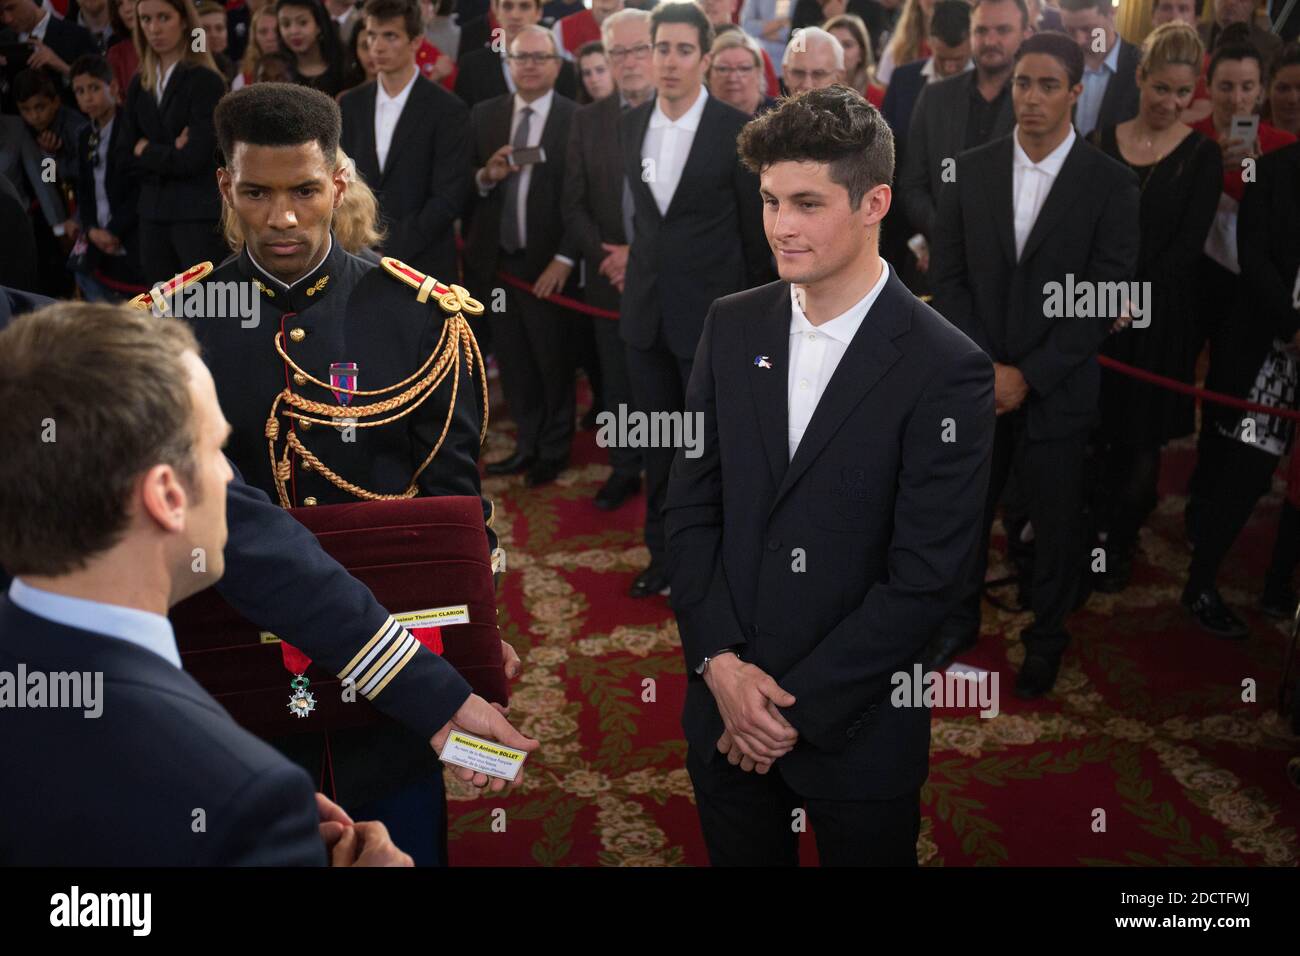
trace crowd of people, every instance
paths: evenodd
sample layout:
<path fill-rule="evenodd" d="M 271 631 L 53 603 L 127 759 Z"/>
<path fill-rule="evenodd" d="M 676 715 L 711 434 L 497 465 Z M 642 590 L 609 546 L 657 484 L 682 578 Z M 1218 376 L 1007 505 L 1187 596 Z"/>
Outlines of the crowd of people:
<path fill-rule="evenodd" d="M 815 244 L 816 194 L 783 205 L 760 177 L 765 136 L 814 134 L 789 117 L 761 126 L 801 93 L 848 91 L 890 135 L 890 152 L 872 146 L 874 231 L 888 278 L 923 298 L 988 357 L 996 412 L 979 548 L 960 572 L 954 608 L 924 646 L 925 668 L 941 670 L 977 643 L 992 523 L 1000 510 L 1031 622 L 1016 693 L 1033 698 L 1051 691 L 1070 638 L 1065 624 L 1093 589 L 1116 594 L 1129 586 L 1142 528 L 1156 506 L 1163 447 L 1196 433 L 1198 454 L 1185 516 L 1192 561 L 1180 602 L 1197 625 L 1224 639 L 1247 638 L 1248 626 L 1217 590 L 1221 565 L 1290 449 L 1300 374 L 1300 14 L 1270 30 L 1267 12 L 1240 0 L 1123 0 L 1150 4 L 1148 33 L 1122 39 L 1113 0 L 706 0 L 682 2 L 495 0 L 0 0 L 0 285 L 56 298 L 120 304 L 168 280 L 251 282 L 275 318 L 256 342 L 217 322 L 193 324 L 231 432 L 228 454 L 246 483 L 287 507 L 417 495 L 481 495 L 479 453 L 487 390 L 473 379 L 476 348 L 494 364 L 516 433 L 512 452 L 482 468 L 540 488 L 568 468 L 576 429 L 593 429 L 601 412 L 685 413 L 716 301 L 794 275 Z M 682 504 L 680 448 L 613 441 L 594 507 L 613 512 L 644 489 L 647 564 L 629 585 L 633 598 L 671 593 L 683 615 Z M 279 432 L 265 417 L 280 388 L 340 403 L 423 376 L 426 362 L 472 373 L 449 397 L 381 402 L 406 431 L 371 429 L 356 447 L 327 449 L 305 398 Z M 796 306 L 788 343 L 744 359 L 763 370 L 789 357 L 789 456 L 820 427 L 816 400 L 851 339 L 816 331 Z M 1293 614 L 1300 549 L 1300 474 L 1294 465 L 1258 607 L 1273 617 Z M 1203 402 L 1098 363 L 1098 355 L 1189 386 L 1206 367 L 1205 386 L 1247 404 Z M 832 512 L 851 525 L 867 521 L 850 467 Z M 464 307 L 450 337 L 426 300 L 434 286 Z M 577 416 L 578 369 L 590 383 L 592 409 Z M 365 810 L 403 815 L 366 789 Z M 760 447 L 725 449 L 764 469 Z M 706 580 L 712 555 L 697 554 L 689 567 Z M 433 846 L 437 835 L 418 831 L 399 842 Z M 705 664 L 729 648 L 698 645 Z M 493 504 L 483 501 L 490 548 Z"/>

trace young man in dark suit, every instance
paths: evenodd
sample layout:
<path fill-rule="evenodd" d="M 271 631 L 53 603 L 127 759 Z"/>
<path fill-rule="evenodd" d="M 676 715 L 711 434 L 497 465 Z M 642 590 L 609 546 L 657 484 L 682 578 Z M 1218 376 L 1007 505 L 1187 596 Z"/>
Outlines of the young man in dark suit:
<path fill-rule="evenodd" d="M 18 692 L 27 695 L 35 673 L 68 690 L 66 699 L 45 699 L 37 710 L 6 703 L 0 758 L 6 767 L 21 768 L 0 792 L 0 864 L 30 866 L 325 865 L 328 851 L 343 865 L 411 865 L 380 823 L 353 824 L 338 806 L 319 798 L 308 775 L 234 723 L 217 702 L 184 672 L 167 613 L 171 606 L 222 578 L 227 486 L 234 474 L 221 449 L 229 430 L 193 336 L 181 322 L 160 322 L 148 314 L 105 305 L 58 304 L 16 321 L 0 334 L 0 358 L 6 369 L 0 397 L 9 413 L 1 427 L 7 452 L 0 468 L 7 489 L 0 526 L 0 561 L 17 574 L 0 603 L 0 672 L 29 674 Z M 60 444 L 41 440 L 40 421 L 56 407 Z M 97 788 L 95 812 L 87 812 L 85 794 L 107 779 L 113 786 Z"/>
<path fill-rule="evenodd" d="M 652 13 L 651 30 L 656 97 L 622 116 L 620 127 L 625 172 L 634 200 L 634 232 L 625 274 L 620 325 L 636 409 L 647 414 L 680 412 L 685 404 L 686 388 L 706 312 L 714 299 L 769 280 L 771 256 L 763 236 L 757 177 L 738 161 L 735 140 L 750 117 L 709 95 L 702 84 L 709 67 L 713 30 L 706 16 L 694 4 L 662 4 Z M 635 578 L 629 594 L 637 598 L 665 592 L 669 585 L 662 512 L 674 448 L 645 447 L 647 505 L 645 536 L 652 563 Z"/>
<path fill-rule="evenodd" d="M 928 664 L 938 670 L 978 640 L 989 531 L 995 508 L 1014 463 L 1034 530 L 1036 550 L 1031 602 L 1035 620 L 1020 634 L 1027 653 L 1015 687 L 1018 696 L 1033 698 L 1052 690 L 1069 636 L 1064 621 L 1074 606 L 1086 557 L 1083 522 L 1085 445 L 1097 417 L 1100 375 L 1095 354 L 1115 323 L 1122 320 L 1138 250 L 1138 188 L 1135 174 L 1087 144 L 1073 129 L 1071 115 L 1081 88 L 1083 54 L 1065 34 L 1043 33 L 1026 40 L 1018 52 L 1012 82 L 1017 123 L 1014 134 L 962 155 L 956 163 L 956 181 L 943 192 L 933 251 L 934 306 L 982 347 L 994 362 L 998 418 L 982 545 L 962 602 L 929 651 Z M 1118 303 L 1106 289 L 1123 288 Z"/>
<path fill-rule="evenodd" d="M 344 94 L 340 101 L 343 125 L 341 145 L 377 197 L 387 233 L 381 247 L 384 252 L 446 282 L 457 281 L 454 222 L 463 213 L 470 170 L 469 113 L 462 102 L 439 85 L 420 76 L 415 57 L 423 38 L 420 9 L 416 0 L 368 0 L 359 29 L 366 29 L 377 71 L 376 79 Z"/>
<path fill-rule="evenodd" d="M 539 24 L 541 17 L 541 0 L 492 0 L 491 10 L 499 25 L 483 44 L 466 50 L 458 61 L 458 71 L 455 83 L 455 93 L 471 107 L 485 100 L 515 92 L 514 80 L 508 64 L 507 57 L 515 39 L 526 26 Z M 571 62 L 562 62 L 554 85 L 557 92 L 569 99 L 576 99 L 578 86 L 577 76 Z"/>
<path fill-rule="evenodd" d="M 1065 33 L 1075 40 L 1084 57 L 1083 89 L 1075 109 L 1074 122 L 1078 134 L 1085 137 L 1095 129 L 1104 129 L 1137 116 L 1139 102 L 1136 72 L 1141 57 L 1138 48 L 1120 38 L 1115 23 L 1115 7 L 1110 0 L 1062 0 L 1060 13 Z"/>
<path fill-rule="evenodd" d="M 1009 84 L 1015 52 L 1022 41 L 1031 34 L 1025 0 L 975 0 L 971 17 L 971 40 L 976 69 L 924 87 L 917 100 L 910 121 L 906 149 L 899 175 L 899 197 L 912 229 L 923 234 L 933 246 L 936 211 L 942 186 L 951 181 L 951 166 L 957 154 L 1009 133 L 1014 123 Z"/>
<path fill-rule="evenodd" d="M 483 102 L 472 110 L 471 124 L 474 143 L 473 208 L 465 259 L 478 287 L 497 287 L 497 269 L 531 284 L 533 295 L 505 285 L 505 311 L 491 310 L 492 336 L 505 396 L 518 427 L 515 450 L 508 458 L 486 465 L 488 474 L 525 473 L 529 488 L 553 481 L 568 464 L 575 417 L 574 362 L 568 315 L 544 299 L 566 287 L 579 251 L 566 231 L 561 206 L 569 132 L 576 104 L 556 92 L 554 84 L 562 58 L 553 33 L 533 24 L 520 30 L 511 48 L 510 65 L 517 92 Z M 524 160 L 524 150 L 542 150 Z"/>
<path fill-rule="evenodd" d="M 639 10 L 624 10 L 610 15 L 602 27 L 616 94 L 577 110 L 570 139 L 564 198 L 565 225 L 584 255 L 586 270 L 585 300 L 596 307 L 619 311 L 632 228 L 632 192 L 625 173 L 619 130 L 619 116 L 654 96 L 650 66 L 650 14 Z M 625 352 L 617 322 L 597 317 L 592 319 L 606 408 L 617 415 L 619 405 L 631 407 L 632 399 Z M 601 510 L 614 510 L 640 489 L 641 451 L 615 444 L 608 448 L 612 474 L 594 498 Z"/>
<path fill-rule="evenodd" d="M 77 153 L 80 158 L 77 192 L 78 219 L 86 249 L 82 267 L 75 272 L 78 284 L 87 301 L 120 301 L 142 291 L 137 245 L 138 185 L 121 167 L 118 88 L 110 67 L 101 55 L 80 57 L 72 67 L 71 80 L 79 109 L 91 120 L 78 136 Z"/>
<path fill-rule="evenodd" d="M 71 21 L 55 16 L 51 10 L 35 0 L 0 0 L 0 25 L 12 29 L 20 42 L 32 43 L 34 50 L 25 65 L 31 68 L 45 68 L 61 78 L 66 89 L 72 63 L 79 57 L 97 52 L 96 43 L 89 31 Z"/>
<path fill-rule="evenodd" d="M 782 281 L 718 299 L 709 310 L 696 355 L 685 408 L 702 422 L 702 455 L 677 455 L 665 509 L 672 566 L 672 596 L 690 677 L 683 717 L 690 773 L 711 859 L 715 865 L 795 865 L 799 855 L 792 815 L 805 805 L 823 865 L 915 865 L 922 784 L 928 772 L 929 712 L 923 707 L 890 706 L 893 675 L 910 671 L 930 636 L 956 602 L 977 546 L 993 431 L 993 375 L 989 360 L 973 342 L 912 295 L 878 254 L 879 227 L 891 204 L 893 137 L 877 111 L 855 92 L 836 86 L 803 94 L 748 125 L 740 140 L 741 156 L 761 177 L 764 223 Z"/>

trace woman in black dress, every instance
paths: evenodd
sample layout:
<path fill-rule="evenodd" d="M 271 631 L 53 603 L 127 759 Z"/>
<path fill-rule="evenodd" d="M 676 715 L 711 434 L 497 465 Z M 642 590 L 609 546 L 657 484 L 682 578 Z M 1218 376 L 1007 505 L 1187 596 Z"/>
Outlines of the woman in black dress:
<path fill-rule="evenodd" d="M 1141 184 L 1140 249 L 1135 279 L 1147 288 L 1144 316 L 1106 341 L 1102 352 L 1122 362 L 1187 383 L 1193 382 L 1196 358 L 1194 274 L 1217 207 L 1223 169 L 1216 144 L 1179 121 L 1179 114 L 1190 104 L 1203 56 L 1203 47 L 1195 30 L 1181 23 L 1159 26 L 1144 42 L 1138 76 L 1141 106 L 1135 119 L 1094 131 L 1090 139 L 1106 153 L 1134 170 Z M 1156 503 L 1161 449 L 1167 441 L 1190 434 L 1195 426 L 1193 399 L 1104 369 L 1102 382 L 1101 477 L 1099 520 L 1106 532 L 1106 570 L 1095 578 L 1096 589 L 1112 594 L 1127 587 L 1139 529 Z"/>
<path fill-rule="evenodd" d="M 320 0 L 277 0 L 275 7 L 282 42 L 293 59 L 298 82 L 334 97 L 343 90 L 344 72 L 343 48 L 335 24 Z"/>

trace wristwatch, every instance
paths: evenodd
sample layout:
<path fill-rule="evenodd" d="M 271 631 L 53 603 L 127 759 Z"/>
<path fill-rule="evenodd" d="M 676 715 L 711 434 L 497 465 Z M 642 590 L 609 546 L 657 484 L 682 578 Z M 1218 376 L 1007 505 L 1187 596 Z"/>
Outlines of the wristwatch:
<path fill-rule="evenodd" d="M 696 669 L 696 673 L 702 676 L 706 673 L 710 663 L 718 657 L 729 654 L 739 655 L 738 649 L 734 647 L 730 647 L 718 651 L 713 655 L 705 657 L 702 662 Z"/>

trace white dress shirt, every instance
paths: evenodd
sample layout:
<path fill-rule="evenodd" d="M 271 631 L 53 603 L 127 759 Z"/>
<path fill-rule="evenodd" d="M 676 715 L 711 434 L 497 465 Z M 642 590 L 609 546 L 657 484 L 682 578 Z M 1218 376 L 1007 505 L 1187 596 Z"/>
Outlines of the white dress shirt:
<path fill-rule="evenodd" d="M 155 70 L 155 97 L 160 104 L 164 96 L 165 89 L 173 74 L 177 66 L 182 61 L 177 60 L 164 72 L 158 64 Z"/>
<path fill-rule="evenodd" d="M 881 275 L 868 293 L 844 312 L 827 322 L 814 326 L 806 317 L 799 302 L 798 287 L 791 285 L 791 313 L 788 382 L 788 453 L 792 459 L 821 398 L 835 371 L 866 316 L 883 289 L 889 275 L 889 265 L 881 258 Z"/>
<path fill-rule="evenodd" d="M 380 171 L 384 169 L 395 129 L 417 78 L 420 74 L 418 68 L 413 67 L 411 78 L 395 96 L 389 96 L 381 78 L 376 80 L 375 125 L 376 154 Z"/>
<path fill-rule="evenodd" d="M 921 74 L 925 79 L 927 84 L 937 82 L 947 77 L 941 77 L 937 74 L 933 55 L 924 62 L 921 70 Z M 968 72 L 974 68 L 974 60 L 968 58 L 961 72 L 962 73 Z"/>
<path fill-rule="evenodd" d="M 1020 145 L 1018 125 L 1013 137 L 1013 195 L 1014 225 L 1017 260 L 1021 254 L 1028 237 L 1059 172 L 1077 137 L 1072 125 L 1063 142 L 1039 163 L 1033 163 Z"/>
<path fill-rule="evenodd" d="M 653 160 L 652 173 L 647 182 L 662 216 L 666 215 L 674 194 L 680 182 L 709 94 L 702 86 L 695 102 L 678 120 L 670 120 L 662 110 L 662 101 L 657 98 L 644 139 L 641 152 L 643 160 Z"/>
<path fill-rule="evenodd" d="M 515 133 L 523 118 L 522 112 L 525 107 L 531 107 L 532 113 L 529 118 L 529 133 L 526 144 L 527 148 L 540 146 L 543 131 L 554 99 L 554 91 L 551 90 L 531 103 L 526 103 L 518 94 L 514 96 L 509 142 L 514 143 Z M 529 164 L 521 167 L 520 172 L 513 174 L 520 177 L 516 198 L 516 205 L 520 237 L 525 240 L 528 234 L 526 214 L 527 200 L 533 166 Z"/>
<path fill-rule="evenodd" d="M 25 42 L 33 38 L 40 40 L 43 44 L 45 34 L 50 20 L 54 13 L 53 8 L 44 8 L 46 12 L 30 32 L 24 33 L 18 33 L 18 41 Z"/>
<path fill-rule="evenodd" d="M 99 634 L 129 642 L 160 656 L 179 669 L 182 665 L 172 626 L 167 617 L 142 610 L 61 595 L 33 587 L 16 578 L 10 584 L 8 596 L 13 604 L 28 613 L 62 625 Z"/>
<path fill-rule="evenodd" d="M 106 229 L 112 218 L 111 207 L 106 187 L 106 177 L 108 161 L 108 155 L 114 121 L 110 119 L 98 133 L 99 140 L 97 150 L 98 159 L 93 168 L 94 187 L 98 228 Z"/>

